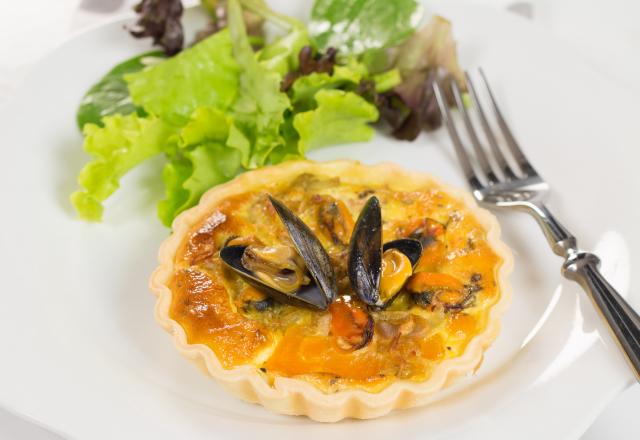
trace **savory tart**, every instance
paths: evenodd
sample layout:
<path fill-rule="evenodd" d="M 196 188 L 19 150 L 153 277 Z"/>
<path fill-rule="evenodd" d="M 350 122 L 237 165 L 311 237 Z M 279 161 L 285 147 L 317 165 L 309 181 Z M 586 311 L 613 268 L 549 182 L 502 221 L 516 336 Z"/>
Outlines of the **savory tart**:
<path fill-rule="evenodd" d="M 206 193 L 198 205 L 175 219 L 172 236 L 163 243 L 159 253 L 160 265 L 151 278 L 151 288 L 158 296 L 156 318 L 174 337 L 179 351 L 202 366 L 205 371 L 243 398 L 281 413 L 305 415 L 319 421 L 377 417 L 395 409 L 419 405 L 457 377 L 474 371 L 480 364 L 484 351 L 498 334 L 499 320 L 511 294 L 506 278 L 512 267 L 511 253 L 499 239 L 500 227 L 493 216 L 478 206 L 469 194 L 447 187 L 426 175 L 405 171 L 392 164 L 368 166 L 352 161 L 325 162 L 297 161 L 251 171 Z"/>

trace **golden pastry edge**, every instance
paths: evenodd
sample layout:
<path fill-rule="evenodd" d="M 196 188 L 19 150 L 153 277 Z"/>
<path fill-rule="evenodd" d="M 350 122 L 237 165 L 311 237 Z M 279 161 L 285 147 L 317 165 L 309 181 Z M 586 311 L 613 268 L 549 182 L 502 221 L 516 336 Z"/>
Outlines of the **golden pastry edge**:
<path fill-rule="evenodd" d="M 154 313 L 155 318 L 173 337 L 176 347 L 181 354 L 195 363 L 205 372 L 243 400 L 258 403 L 275 412 L 290 415 L 304 415 L 319 422 L 334 422 L 347 418 L 369 419 L 382 416 L 393 410 L 418 406 L 428 403 L 435 393 L 454 382 L 457 377 L 473 373 L 482 361 L 484 351 L 496 338 L 500 329 L 500 319 L 510 302 L 512 290 L 507 278 L 513 268 L 513 257 L 511 251 L 500 239 L 500 225 L 492 214 L 478 205 L 470 193 L 447 185 L 426 174 L 406 170 L 393 163 L 386 162 L 371 166 L 347 159 L 327 162 L 292 161 L 244 173 L 232 180 L 207 191 L 196 206 L 180 214 L 173 222 L 173 233 L 161 244 L 159 252 L 159 266 L 150 277 L 150 289 L 157 297 Z M 340 176 L 378 185 L 388 183 L 393 188 L 400 181 L 403 188 L 414 186 L 418 188 L 430 183 L 439 187 L 448 194 L 464 202 L 465 206 L 484 228 L 488 244 L 502 260 L 497 276 L 500 298 L 490 311 L 490 317 L 483 332 L 473 337 L 462 355 L 444 361 L 435 367 L 429 379 L 423 382 L 398 380 L 379 392 L 373 393 L 355 389 L 326 394 L 310 383 L 301 379 L 277 377 L 272 388 L 258 373 L 256 367 L 247 365 L 227 370 L 223 368 L 212 350 L 204 344 L 189 344 L 184 329 L 168 315 L 173 294 L 167 285 L 173 274 L 175 253 L 182 240 L 194 225 L 210 212 L 210 207 L 229 196 L 263 186 L 267 182 L 307 172 L 331 177 Z"/>

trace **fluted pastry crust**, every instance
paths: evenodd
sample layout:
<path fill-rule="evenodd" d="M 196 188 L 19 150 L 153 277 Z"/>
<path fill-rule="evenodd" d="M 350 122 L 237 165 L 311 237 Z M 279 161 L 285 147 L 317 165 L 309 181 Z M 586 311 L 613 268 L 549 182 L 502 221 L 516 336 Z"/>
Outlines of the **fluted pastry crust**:
<path fill-rule="evenodd" d="M 407 171 L 394 164 L 386 163 L 370 166 L 354 161 L 341 160 L 329 162 L 297 161 L 263 168 L 242 174 L 233 180 L 210 190 L 203 196 L 199 204 L 177 217 L 174 222 L 172 235 L 160 246 L 159 265 L 150 279 L 150 288 L 157 296 L 155 318 L 173 337 L 178 351 L 199 365 L 203 370 L 244 400 L 258 403 L 278 413 L 294 415 L 305 415 L 317 421 L 334 422 L 346 418 L 376 418 L 396 409 L 413 407 L 426 403 L 433 394 L 453 382 L 455 378 L 471 373 L 480 365 L 485 350 L 497 336 L 500 326 L 500 318 L 510 302 L 511 290 L 507 277 L 513 266 L 513 258 L 510 250 L 500 239 L 500 227 L 494 216 L 478 206 L 470 194 L 443 184 L 425 174 Z M 304 172 L 326 177 L 339 177 L 345 181 L 378 186 L 387 185 L 394 189 L 411 191 L 428 185 L 437 187 L 450 196 L 462 202 L 486 232 L 486 241 L 502 262 L 496 277 L 500 298 L 491 308 L 488 321 L 483 331 L 472 338 L 460 356 L 444 360 L 435 366 L 429 378 L 422 382 L 397 380 L 379 392 L 369 392 L 359 389 L 346 389 L 329 395 L 305 380 L 278 376 L 271 385 L 258 372 L 253 364 L 224 369 L 213 350 L 206 345 L 188 343 L 184 328 L 169 315 L 173 292 L 169 287 L 174 271 L 175 258 L 179 247 L 194 227 L 211 213 L 213 207 L 228 197 L 263 187 L 270 182 L 289 179 Z"/>

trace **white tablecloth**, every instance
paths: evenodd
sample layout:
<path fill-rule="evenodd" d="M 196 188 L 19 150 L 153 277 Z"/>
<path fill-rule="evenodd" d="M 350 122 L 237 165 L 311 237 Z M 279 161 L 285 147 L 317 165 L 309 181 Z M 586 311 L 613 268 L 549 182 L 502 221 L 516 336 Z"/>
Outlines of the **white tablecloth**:
<path fill-rule="evenodd" d="M 630 98 L 640 97 L 640 30 L 640 2 L 628 0 L 544 0 L 518 1 L 514 0 L 468 0 L 469 2 L 485 4 L 499 8 L 508 8 L 514 12 L 528 15 L 535 24 L 571 44 L 592 67 L 629 90 Z M 18 1 L 2 0 L 0 6 L 0 104 L 20 82 L 23 75 L 35 61 L 73 34 L 129 13 L 131 7 L 137 1 L 127 0 L 32 0 Z M 640 417 L 636 416 L 640 404 L 640 386 L 634 385 L 613 402 L 584 435 L 582 440 L 616 439 L 620 440 L 640 438 Z M 58 436 L 0 408 L 0 440 L 60 440 Z M 184 0 L 185 5 L 195 4 L 198 0 Z"/>

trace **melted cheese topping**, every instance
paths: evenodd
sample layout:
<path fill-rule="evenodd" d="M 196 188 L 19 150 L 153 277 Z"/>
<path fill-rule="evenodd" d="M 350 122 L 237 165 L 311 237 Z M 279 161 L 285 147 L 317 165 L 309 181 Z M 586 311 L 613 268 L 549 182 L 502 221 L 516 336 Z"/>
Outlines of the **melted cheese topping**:
<path fill-rule="evenodd" d="M 347 388 L 359 388 L 375 392 L 398 379 L 420 381 L 428 379 L 434 366 L 445 359 L 461 355 L 470 339 L 485 328 L 491 306 L 499 300 L 496 278 L 501 261 L 486 242 L 485 232 L 460 201 L 450 197 L 437 187 L 426 187 L 419 191 L 403 192 L 384 188 L 341 183 L 337 178 L 326 179 L 304 174 L 289 182 L 275 182 L 258 191 L 252 191 L 225 199 L 189 235 L 178 250 L 171 288 L 173 293 L 170 316 L 183 327 L 191 344 L 200 343 L 210 346 L 225 369 L 247 364 L 255 365 L 270 383 L 277 376 L 294 377 L 308 381 L 327 393 Z M 372 341 L 364 347 L 356 350 L 346 348 L 331 331 L 331 311 L 314 311 L 282 304 L 271 305 L 264 310 L 249 306 L 252 300 L 262 295 L 223 265 L 218 252 L 231 238 L 257 239 L 266 245 L 291 243 L 287 233 L 266 195 L 270 194 L 284 203 L 304 221 L 319 238 L 334 263 L 342 302 L 358 304 L 346 275 L 348 241 L 353 222 L 369 197 L 374 193 L 381 202 L 383 221 L 383 242 L 411 236 L 422 239 L 424 251 L 416 270 L 453 276 L 464 287 L 467 297 L 463 304 L 450 308 L 414 301 L 409 293 L 403 291 L 388 309 L 370 312 L 375 324 Z M 342 221 L 332 223 L 332 217 Z"/>

